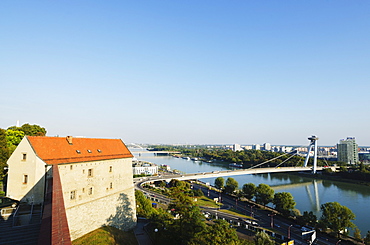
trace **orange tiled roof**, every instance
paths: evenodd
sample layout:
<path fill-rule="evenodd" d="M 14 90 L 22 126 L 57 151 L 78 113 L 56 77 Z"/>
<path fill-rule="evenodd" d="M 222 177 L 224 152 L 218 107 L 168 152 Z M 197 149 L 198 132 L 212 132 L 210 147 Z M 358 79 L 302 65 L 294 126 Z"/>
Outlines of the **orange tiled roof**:
<path fill-rule="evenodd" d="M 38 157 L 40 157 L 46 164 L 57 164 L 70 163 L 94 161 L 103 160 L 125 158 L 129 158 L 133 156 L 121 139 L 108 139 L 86 138 L 72 138 L 72 144 L 69 143 L 65 137 L 54 137 L 32 136 L 26 136 L 31 145 Z"/>

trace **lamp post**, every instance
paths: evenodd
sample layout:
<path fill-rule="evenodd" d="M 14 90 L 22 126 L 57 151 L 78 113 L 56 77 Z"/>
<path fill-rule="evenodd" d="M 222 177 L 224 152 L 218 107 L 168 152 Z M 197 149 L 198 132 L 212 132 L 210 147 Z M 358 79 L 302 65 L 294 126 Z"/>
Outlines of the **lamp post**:
<path fill-rule="evenodd" d="M 155 236 L 154 234 L 155 238 L 154 241 L 155 239 L 155 243 L 159 242 L 158 241 L 157 235 L 158 233 L 158 229 L 156 228 L 155 227 L 154 232 Z"/>
<path fill-rule="evenodd" d="M 290 239 L 290 230 L 293 225 L 290 225 L 288 228 L 288 239 Z"/>
<path fill-rule="evenodd" d="M 270 224 L 272 229 L 274 225 L 273 222 L 273 216 L 277 215 L 275 214 L 271 213 L 273 214 L 269 214 L 267 215 L 271 217 L 271 223 Z"/>
<path fill-rule="evenodd" d="M 252 210 L 254 206 L 255 208 L 255 205 L 254 205 L 252 206 L 251 207 L 251 211 L 250 211 L 252 219 L 254 215 L 254 214 Z"/>

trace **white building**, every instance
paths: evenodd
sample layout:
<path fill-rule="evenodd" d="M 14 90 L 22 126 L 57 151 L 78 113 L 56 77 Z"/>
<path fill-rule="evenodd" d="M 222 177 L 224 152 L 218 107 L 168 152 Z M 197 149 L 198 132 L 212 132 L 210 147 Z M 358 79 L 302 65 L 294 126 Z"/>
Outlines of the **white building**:
<path fill-rule="evenodd" d="M 152 163 L 147 162 L 143 162 L 139 161 L 132 164 L 133 174 L 134 175 L 138 175 L 142 174 L 149 175 L 154 175 L 158 174 L 158 166 Z"/>
<path fill-rule="evenodd" d="M 25 136 L 7 162 L 9 167 L 8 173 L 7 196 L 25 203 L 33 204 L 42 203 L 51 198 L 51 205 L 55 205 L 49 212 L 53 223 L 55 218 L 60 220 L 60 211 L 67 220 L 71 241 L 105 225 L 113 226 L 123 230 L 132 229 L 136 224 L 136 210 L 133 181 L 131 166 L 133 156 L 123 142 L 119 139 L 103 139 L 59 137 Z M 58 205 L 58 210 L 54 207 Z M 47 197 L 50 192 L 51 196 Z"/>

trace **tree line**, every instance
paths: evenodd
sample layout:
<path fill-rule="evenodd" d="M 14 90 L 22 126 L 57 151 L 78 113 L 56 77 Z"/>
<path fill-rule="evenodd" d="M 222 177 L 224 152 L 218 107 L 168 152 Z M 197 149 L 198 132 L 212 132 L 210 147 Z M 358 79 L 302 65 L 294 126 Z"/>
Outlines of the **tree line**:
<path fill-rule="evenodd" d="M 306 225 L 320 229 L 324 231 L 328 230 L 328 229 L 336 233 L 339 238 L 341 233 L 346 233 L 346 228 L 352 228 L 355 230 L 354 235 L 356 239 L 361 240 L 361 232 L 352 221 L 355 219 L 355 214 L 347 207 L 342 205 L 337 202 L 329 202 L 321 205 L 322 217 L 318 220 L 311 210 L 310 212 L 305 211 L 301 216 L 294 208 L 296 204 L 290 192 L 281 192 L 275 193 L 273 189 L 269 185 L 261 183 L 257 186 L 252 183 L 245 183 L 239 191 L 238 188 L 238 182 L 234 179 L 230 177 L 225 181 L 223 177 L 219 177 L 215 179 L 214 186 L 228 194 L 232 194 L 239 198 L 244 198 L 252 200 L 261 205 L 265 206 L 270 203 L 274 204 L 274 209 L 286 217 L 290 216 L 295 217 L 298 223 L 302 225 Z M 370 244 L 370 232 L 369 230 L 365 239 L 366 244 Z"/>
<path fill-rule="evenodd" d="M 253 166 L 257 164 L 265 162 L 269 160 L 274 159 L 267 164 L 271 167 L 274 167 L 283 163 L 285 167 L 286 166 L 294 166 L 303 165 L 304 157 L 296 155 L 293 156 L 285 153 L 268 151 L 258 150 L 248 150 L 232 151 L 231 149 L 213 148 L 208 148 L 204 146 L 198 146 L 190 148 L 181 146 L 162 146 L 154 145 L 150 146 L 150 150 L 161 151 L 180 151 L 182 154 L 194 157 L 197 157 L 207 161 L 221 161 L 229 163 L 233 163 L 242 164 L 244 168 L 248 168 Z M 317 166 L 323 166 L 327 165 L 324 160 L 318 159 Z"/>
<path fill-rule="evenodd" d="M 214 220 L 213 224 L 206 223 L 204 217 L 199 207 L 192 198 L 195 193 L 190 187 L 189 183 L 183 181 L 173 180 L 167 185 L 168 189 L 166 193 L 171 198 L 171 202 L 167 208 L 153 208 L 150 199 L 147 199 L 141 191 L 135 190 L 137 216 L 150 219 L 150 224 L 147 226 L 148 232 L 154 240 L 154 244 L 159 244 L 164 245 L 168 244 L 199 245 L 222 245 L 226 244 L 235 245 L 241 245 L 254 244 L 246 240 L 240 240 L 235 231 L 226 220 Z M 157 182 L 156 184 L 164 187 L 163 183 Z"/>

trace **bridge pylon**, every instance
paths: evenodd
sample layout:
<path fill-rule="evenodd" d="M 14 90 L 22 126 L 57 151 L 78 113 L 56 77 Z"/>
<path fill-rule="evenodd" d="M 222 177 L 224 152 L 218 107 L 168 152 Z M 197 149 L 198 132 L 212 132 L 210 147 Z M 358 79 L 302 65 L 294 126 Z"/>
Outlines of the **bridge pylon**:
<path fill-rule="evenodd" d="M 309 136 L 310 143 L 308 149 L 307 155 L 304 163 L 304 167 L 308 167 L 307 166 L 310 156 L 310 153 L 313 146 L 314 148 L 314 154 L 313 171 L 311 171 L 315 174 L 316 174 L 317 164 L 317 140 L 320 139 L 316 136 L 314 135 L 310 137 Z"/>

